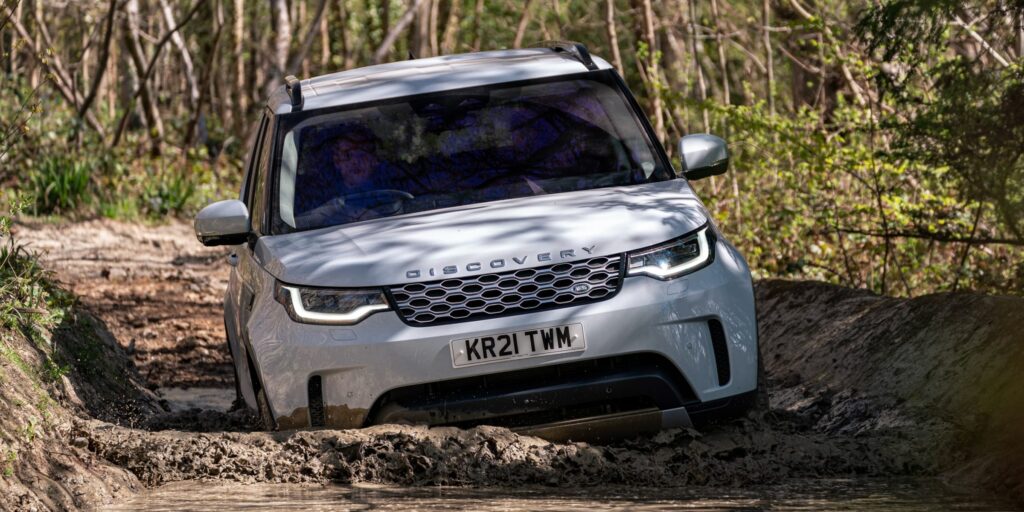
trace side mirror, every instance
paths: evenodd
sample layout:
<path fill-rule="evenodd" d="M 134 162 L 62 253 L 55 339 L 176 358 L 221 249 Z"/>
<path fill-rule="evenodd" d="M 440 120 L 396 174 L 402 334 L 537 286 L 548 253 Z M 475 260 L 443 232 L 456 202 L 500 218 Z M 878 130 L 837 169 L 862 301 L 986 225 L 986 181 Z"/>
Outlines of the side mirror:
<path fill-rule="evenodd" d="M 722 138 L 708 134 L 694 134 L 681 137 L 679 144 L 679 152 L 684 176 L 690 180 L 697 180 L 710 176 L 723 174 L 728 170 L 729 156 L 726 143 Z"/>
<path fill-rule="evenodd" d="M 245 243 L 248 239 L 250 231 L 250 222 L 249 213 L 245 204 L 238 200 L 224 200 L 208 205 L 197 214 L 194 225 L 196 235 L 199 241 L 206 246 L 235 245 Z"/>

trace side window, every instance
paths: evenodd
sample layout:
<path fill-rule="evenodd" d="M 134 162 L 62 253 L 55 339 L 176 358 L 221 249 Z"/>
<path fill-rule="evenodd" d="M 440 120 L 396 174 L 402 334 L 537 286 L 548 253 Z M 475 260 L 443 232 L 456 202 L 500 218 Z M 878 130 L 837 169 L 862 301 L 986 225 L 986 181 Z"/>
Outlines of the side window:
<path fill-rule="evenodd" d="M 259 142 L 263 137 L 263 132 L 267 123 L 267 118 L 264 114 L 256 126 L 256 130 L 252 136 L 252 147 L 244 165 L 244 180 L 240 200 L 246 203 L 247 207 L 251 207 L 252 203 L 251 201 L 253 189 L 254 177 L 259 151 Z"/>
<path fill-rule="evenodd" d="M 257 161 L 254 168 L 253 197 L 249 207 L 252 231 L 261 234 L 262 222 L 266 214 L 266 193 L 267 170 L 271 150 L 273 129 L 272 122 L 268 120 L 264 122 L 263 132 L 258 147 Z"/>

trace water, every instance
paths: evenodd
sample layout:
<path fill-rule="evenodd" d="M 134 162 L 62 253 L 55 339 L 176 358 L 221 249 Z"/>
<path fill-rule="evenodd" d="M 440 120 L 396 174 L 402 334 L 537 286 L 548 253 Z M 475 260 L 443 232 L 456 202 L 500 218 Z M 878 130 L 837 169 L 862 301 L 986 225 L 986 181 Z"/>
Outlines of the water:
<path fill-rule="evenodd" d="M 980 494 L 955 491 L 931 479 L 898 480 L 859 479 L 795 481 L 778 485 L 733 489 L 709 488 L 661 489 L 620 487 L 568 489 L 539 487 L 509 488 L 398 487 L 373 485 L 323 486 L 280 484 L 245 485 L 228 483 L 180 482 L 153 489 L 109 510 L 160 511 L 242 510 L 246 511 L 296 509 L 306 512 L 333 510 L 432 511 L 472 510 L 477 511 L 537 511 L 582 510 L 597 512 L 609 510 L 652 511 L 671 510 L 700 511 L 880 511 L 903 512 L 932 511 L 1006 511 L 1017 510 L 1008 504 Z"/>
<path fill-rule="evenodd" d="M 230 408 L 235 397 L 235 390 L 231 388 L 199 387 L 191 388 L 160 388 L 158 394 L 167 401 L 171 411 L 183 411 L 196 408 L 218 411 L 225 411 Z"/>

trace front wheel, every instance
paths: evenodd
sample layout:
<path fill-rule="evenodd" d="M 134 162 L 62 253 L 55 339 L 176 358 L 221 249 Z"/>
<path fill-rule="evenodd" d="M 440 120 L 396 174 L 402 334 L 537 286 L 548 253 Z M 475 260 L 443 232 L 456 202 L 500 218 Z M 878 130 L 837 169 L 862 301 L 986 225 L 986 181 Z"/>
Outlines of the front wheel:
<path fill-rule="evenodd" d="M 757 378 L 757 387 L 755 400 L 751 411 L 762 415 L 770 411 L 770 407 L 767 380 L 764 368 L 762 355 L 759 348 L 758 353 Z"/>
<path fill-rule="evenodd" d="M 276 425 L 270 410 L 269 404 L 264 390 L 260 389 L 256 395 L 258 407 L 258 416 L 263 430 L 268 431 L 272 431 L 276 430 Z"/>

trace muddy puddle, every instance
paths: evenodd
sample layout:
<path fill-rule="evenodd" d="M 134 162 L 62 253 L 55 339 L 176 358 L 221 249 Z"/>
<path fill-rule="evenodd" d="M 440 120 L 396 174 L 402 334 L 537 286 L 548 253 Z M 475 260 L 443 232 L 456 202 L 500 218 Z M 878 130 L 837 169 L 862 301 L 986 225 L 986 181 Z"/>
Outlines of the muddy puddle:
<path fill-rule="evenodd" d="M 231 406 L 235 398 L 235 393 L 234 389 L 212 387 L 195 387 L 193 388 L 160 388 L 157 393 L 166 402 L 168 409 L 172 412 L 180 412 L 195 409 L 219 411 L 227 411 Z"/>
<path fill-rule="evenodd" d="M 968 511 L 992 511 L 1015 510 L 1009 505 L 980 495 L 960 493 L 932 479 L 844 479 L 840 480 L 797 480 L 770 486 L 754 486 L 741 489 L 709 488 L 670 489 L 632 488 L 604 488 L 554 489 L 545 487 L 505 488 L 400 487 L 371 485 L 340 486 L 280 485 L 251 485 L 180 482 L 152 489 L 131 501 L 106 510 L 164 511 L 207 510 L 267 510 L 298 509 L 307 512 L 332 510 L 433 511 L 467 510 L 486 511 L 624 510 L 751 511 L 874 511 L 907 512 L 947 510 Z"/>

